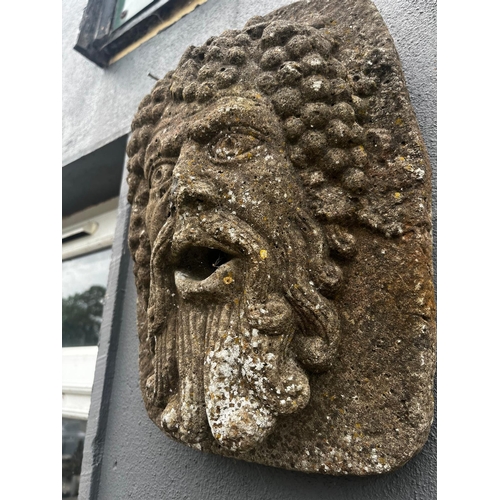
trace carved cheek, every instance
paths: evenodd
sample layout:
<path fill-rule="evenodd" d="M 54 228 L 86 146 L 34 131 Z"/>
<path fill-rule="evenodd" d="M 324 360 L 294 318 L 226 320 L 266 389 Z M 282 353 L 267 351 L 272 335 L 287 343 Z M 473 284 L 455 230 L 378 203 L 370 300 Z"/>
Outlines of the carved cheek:
<path fill-rule="evenodd" d="M 150 197 L 146 210 L 146 217 L 145 215 L 146 226 L 150 242 L 153 242 L 158 232 L 157 230 L 155 231 L 156 220 L 154 216 L 155 208 L 156 203 Z M 151 197 L 151 192 L 150 195 Z"/>
<path fill-rule="evenodd" d="M 300 205 L 301 196 L 298 185 L 291 181 L 290 174 L 290 167 L 286 158 L 278 152 L 270 159 L 270 153 L 247 166 L 246 184 L 242 186 L 238 199 L 243 201 L 238 208 L 246 219 L 251 218 L 256 228 L 266 228 L 265 231 L 274 230 L 282 224 L 277 216 L 288 213 L 293 216 Z"/>
<path fill-rule="evenodd" d="M 166 198 L 162 199 L 157 199 L 156 195 L 158 190 L 155 189 L 150 192 L 150 199 L 146 211 L 146 225 L 150 242 L 153 243 L 162 227 L 170 216 L 168 208 L 169 203 Z"/>

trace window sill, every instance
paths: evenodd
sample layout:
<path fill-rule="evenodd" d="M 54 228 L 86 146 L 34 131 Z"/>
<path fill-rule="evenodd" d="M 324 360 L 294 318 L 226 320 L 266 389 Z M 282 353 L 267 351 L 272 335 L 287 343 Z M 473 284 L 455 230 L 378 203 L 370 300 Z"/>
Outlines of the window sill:
<path fill-rule="evenodd" d="M 84 56 L 99 66 L 104 68 L 117 61 L 136 48 L 192 11 L 208 0 L 158 0 L 115 30 L 111 29 L 115 4 L 114 0 L 90 0 L 83 14 L 78 40 L 74 48 Z"/>

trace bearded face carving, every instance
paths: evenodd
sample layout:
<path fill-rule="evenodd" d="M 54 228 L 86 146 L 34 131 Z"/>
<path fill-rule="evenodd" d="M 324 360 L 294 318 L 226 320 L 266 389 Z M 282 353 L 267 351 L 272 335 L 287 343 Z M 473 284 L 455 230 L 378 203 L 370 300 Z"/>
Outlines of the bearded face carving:
<path fill-rule="evenodd" d="M 128 146 L 131 217 L 129 243 L 134 260 L 138 298 L 141 386 L 148 411 L 154 422 L 173 438 L 199 449 L 298 470 L 362 474 L 387 471 L 402 464 L 424 444 L 432 413 L 433 341 L 433 290 L 427 264 L 430 250 L 428 201 L 424 199 L 429 180 L 416 169 L 428 166 L 426 155 L 413 136 L 418 129 L 406 94 L 394 48 L 370 43 L 364 56 L 353 55 L 350 44 L 326 18 L 297 21 L 295 8 L 250 21 L 242 31 L 230 31 L 186 51 L 176 70 L 166 75 L 141 104 L 132 126 L 134 132 Z M 393 94 L 391 104 L 407 122 L 396 135 L 388 124 L 398 118 L 381 110 L 382 86 L 388 84 Z M 400 356 L 413 357 L 416 337 L 422 341 L 417 353 L 427 366 L 422 376 L 408 384 L 409 370 Z M 383 276 L 388 269 L 396 269 L 404 284 L 413 283 L 416 289 L 402 298 L 393 274 Z M 425 415 L 412 416 L 402 397 L 416 397 Z M 408 269 L 405 258 L 423 250 L 422 265 Z M 411 454 L 396 444 L 411 435 L 413 439 Z M 354 2 L 381 23 L 370 3 Z M 362 384 L 377 385 L 377 377 L 383 377 L 383 388 L 374 391 Z M 359 402 L 363 405 L 354 415 L 351 408 Z M 373 354 L 376 343 L 383 343 L 379 353 Z"/>
<path fill-rule="evenodd" d="M 320 227 L 302 208 L 304 203 L 302 189 L 285 154 L 286 145 L 279 121 L 269 103 L 249 94 L 249 97 L 223 97 L 197 112 L 181 137 L 169 134 L 169 120 L 161 122 L 146 151 L 146 176 L 149 180 L 150 194 L 145 216 L 151 243 L 151 296 L 148 311 L 148 336 L 155 346 L 155 372 L 148 381 L 149 396 L 164 408 L 161 418 L 162 427 L 184 441 L 197 444 L 211 434 L 223 448 L 242 451 L 254 448 L 271 432 L 279 415 L 293 413 L 309 402 L 310 386 L 304 369 L 323 370 L 332 365 L 339 337 L 339 322 L 335 311 L 311 282 L 316 271 L 318 282 L 325 278 L 318 270 L 307 270 L 301 257 L 306 256 L 309 269 L 317 265 L 310 256 L 326 253 Z M 177 382 L 159 391 L 157 375 L 166 369 L 178 372 Z M 331 261 L 328 285 L 332 290 L 340 280 L 340 270 Z M 177 158 L 165 157 L 163 152 L 176 139 L 181 145 Z M 312 334 L 303 328 L 300 313 L 312 316 L 315 329 Z M 176 310 L 176 324 L 169 324 L 168 311 Z M 296 335 L 303 337 L 300 343 L 292 344 Z M 176 359 L 172 355 L 174 338 Z"/>

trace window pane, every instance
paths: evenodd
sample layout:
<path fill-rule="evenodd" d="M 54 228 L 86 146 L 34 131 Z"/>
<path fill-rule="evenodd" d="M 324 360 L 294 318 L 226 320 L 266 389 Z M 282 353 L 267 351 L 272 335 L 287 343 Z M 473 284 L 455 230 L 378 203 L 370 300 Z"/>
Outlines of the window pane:
<path fill-rule="evenodd" d="M 117 2 L 113 24 L 113 31 L 119 27 L 123 24 L 128 21 L 146 7 L 151 4 L 157 0 L 118 0 Z"/>
<path fill-rule="evenodd" d="M 111 256 L 111 249 L 106 249 L 101 251 L 71 259 L 63 262 L 62 267 L 63 284 L 62 289 L 62 347 L 71 347 L 97 345 L 102 317 L 104 299 Z"/>
<path fill-rule="evenodd" d="M 86 429 L 87 421 L 62 418 L 62 498 L 73 500 L 77 499 L 83 452 L 83 448 Z"/>

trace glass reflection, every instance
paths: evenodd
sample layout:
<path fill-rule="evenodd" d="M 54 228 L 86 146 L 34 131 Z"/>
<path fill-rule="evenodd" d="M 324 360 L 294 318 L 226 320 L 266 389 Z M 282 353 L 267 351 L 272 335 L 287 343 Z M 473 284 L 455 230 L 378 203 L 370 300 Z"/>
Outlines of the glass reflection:
<path fill-rule="evenodd" d="M 62 293 L 62 347 L 90 346 L 98 344 L 99 333 L 103 309 L 103 305 L 111 255 L 111 248 L 62 262 L 62 269 L 63 280 Z"/>

